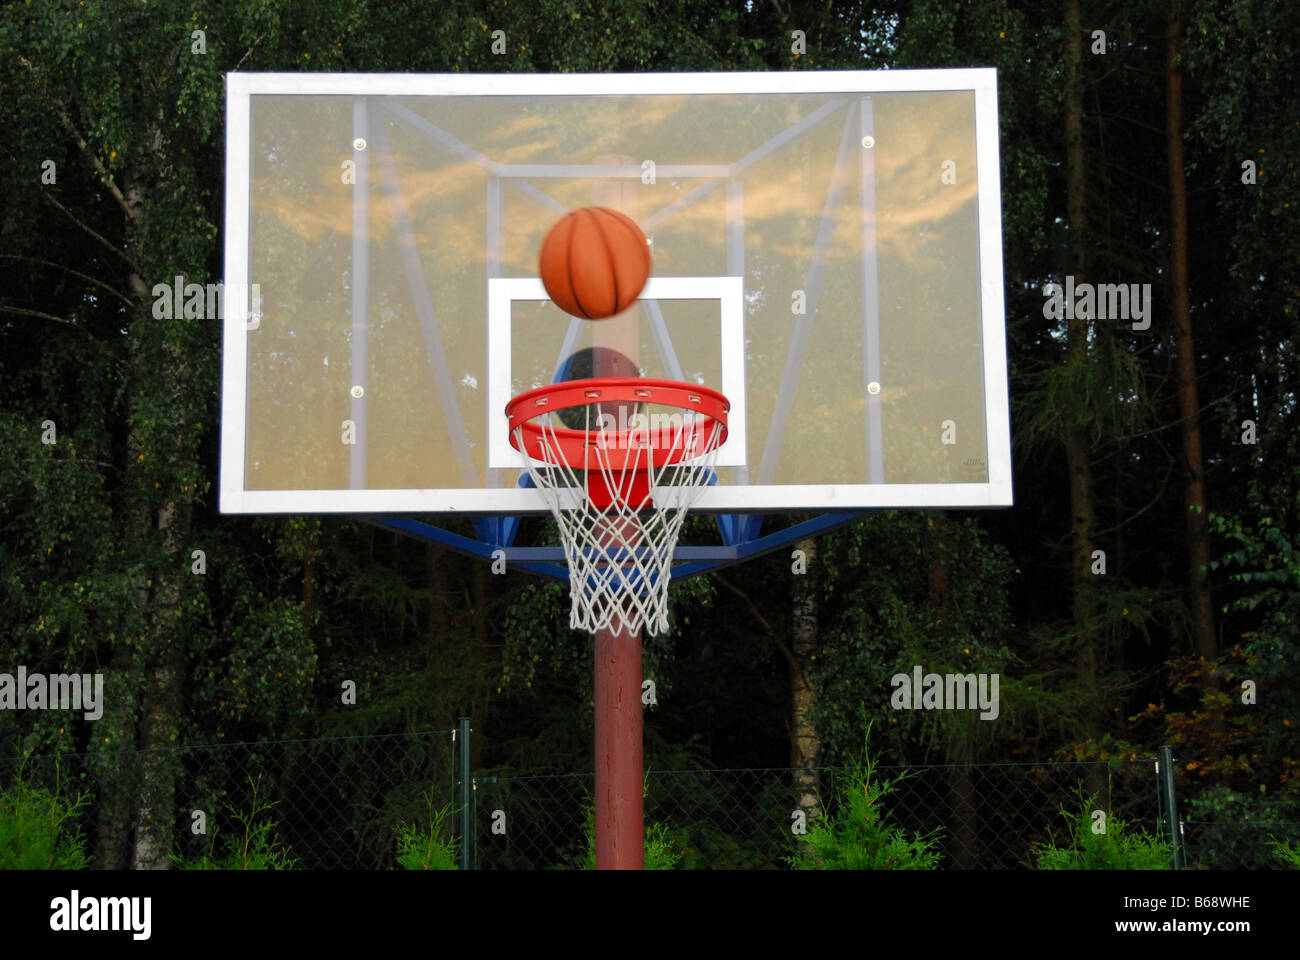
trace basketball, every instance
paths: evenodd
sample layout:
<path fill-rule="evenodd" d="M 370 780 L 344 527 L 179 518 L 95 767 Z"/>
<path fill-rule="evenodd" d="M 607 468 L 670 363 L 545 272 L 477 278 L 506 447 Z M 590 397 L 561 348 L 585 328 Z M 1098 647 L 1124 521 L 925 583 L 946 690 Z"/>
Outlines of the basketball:
<path fill-rule="evenodd" d="M 609 318 L 629 308 L 639 295 L 649 276 L 651 257 L 646 239 L 642 231 L 629 216 L 605 207 L 585 207 L 567 214 L 552 227 L 542 243 L 539 262 L 541 279 L 550 298 L 566 313 L 589 320 Z"/>

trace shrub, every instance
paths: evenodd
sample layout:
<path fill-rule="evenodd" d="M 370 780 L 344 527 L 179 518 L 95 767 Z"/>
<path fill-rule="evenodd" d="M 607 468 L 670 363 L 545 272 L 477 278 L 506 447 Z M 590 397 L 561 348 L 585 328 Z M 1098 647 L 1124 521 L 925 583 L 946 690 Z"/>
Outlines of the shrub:
<path fill-rule="evenodd" d="M 33 786 L 22 779 L 20 772 L 18 779 L 0 797 L 0 870 L 78 870 L 88 867 L 89 859 L 82 837 L 72 827 L 72 821 L 89 799 L 84 793 L 71 803 L 54 791 Z"/>
<path fill-rule="evenodd" d="M 233 821 L 242 829 L 226 838 L 224 855 L 219 856 L 215 853 L 218 831 L 214 826 L 208 851 L 200 857 L 189 861 L 173 854 L 173 862 L 181 870 L 287 870 L 296 868 L 297 862 L 275 836 L 275 822 L 265 815 L 276 804 L 258 801 L 257 788 L 254 783 L 251 809 L 247 814 L 231 806 L 227 807 Z"/>
<path fill-rule="evenodd" d="M 1037 846 L 1032 856 L 1037 869 L 1050 870 L 1136 870 L 1171 869 L 1172 851 L 1168 844 L 1156 837 L 1117 818 L 1106 818 L 1104 832 L 1095 832 L 1091 811 L 1095 808 L 1096 796 L 1086 797 L 1079 788 L 1080 811 L 1075 815 L 1062 808 L 1061 814 L 1067 819 L 1070 834 L 1068 845 L 1058 846 L 1051 842 Z"/>
<path fill-rule="evenodd" d="M 456 870 L 456 845 L 453 837 L 443 838 L 444 824 L 450 815 L 450 805 L 434 810 L 432 796 L 427 797 L 429 814 L 426 823 L 419 826 L 404 822 L 398 825 L 397 854 L 398 863 L 406 870 Z"/>
<path fill-rule="evenodd" d="M 1273 837 L 1270 844 L 1279 860 L 1285 868 L 1300 870 L 1300 847 L 1293 847 L 1290 841 L 1280 839 Z"/>
<path fill-rule="evenodd" d="M 785 860 L 796 869 L 913 870 L 937 869 L 941 855 L 937 847 L 939 834 L 937 829 L 923 835 L 918 833 L 909 838 L 905 830 L 890 822 L 883 802 L 909 774 L 890 779 L 875 776 L 875 765 L 865 746 L 871 731 L 868 723 L 862 758 L 852 760 L 843 777 L 844 786 L 837 792 L 834 812 L 809 824 L 807 835 L 796 840 L 798 852 Z"/>

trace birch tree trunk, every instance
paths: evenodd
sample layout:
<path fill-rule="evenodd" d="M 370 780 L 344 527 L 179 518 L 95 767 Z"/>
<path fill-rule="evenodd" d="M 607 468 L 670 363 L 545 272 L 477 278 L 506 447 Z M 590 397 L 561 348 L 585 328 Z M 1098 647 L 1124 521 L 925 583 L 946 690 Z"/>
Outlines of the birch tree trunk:
<path fill-rule="evenodd" d="M 144 561 L 134 586 L 139 619 L 146 632 L 135 659 L 136 687 L 141 697 L 139 720 L 140 774 L 136 804 L 136 830 L 132 861 L 133 869 L 169 869 L 174 822 L 175 753 L 181 709 L 182 578 L 191 575 L 186 559 L 190 528 L 189 496 L 175 483 L 186 457 L 187 412 L 194 400 L 187 394 L 194 380 L 187 352 L 179 336 L 167 336 L 149 309 L 151 286 L 133 269 L 128 279 L 130 290 L 140 305 L 128 334 L 128 378 L 132 396 L 126 476 L 132 504 L 126 515 L 124 539 Z M 167 188 L 128 174 L 123 193 L 127 215 L 127 249 L 141 249 L 142 216 L 149 190 Z M 142 138 L 157 154 L 163 151 L 161 128 L 155 122 Z M 150 410 L 167 410 L 166 430 L 158 430 Z M 164 491 L 155 501 L 154 490 Z"/>

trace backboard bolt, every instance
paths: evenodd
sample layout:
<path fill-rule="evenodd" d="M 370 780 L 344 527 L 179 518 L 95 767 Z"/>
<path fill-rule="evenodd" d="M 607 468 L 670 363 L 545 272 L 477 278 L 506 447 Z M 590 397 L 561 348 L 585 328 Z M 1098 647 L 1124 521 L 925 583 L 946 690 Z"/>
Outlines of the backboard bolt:
<path fill-rule="evenodd" d="M 872 395 L 878 395 L 881 391 L 881 385 L 877 382 L 873 381 L 867 384 L 867 392 Z"/>
<path fill-rule="evenodd" d="M 862 139 L 862 146 L 867 149 L 871 149 L 874 147 L 875 143 L 874 137 L 870 136 L 864 136 Z"/>
<path fill-rule="evenodd" d="M 367 143 L 364 138 L 356 138 L 353 142 L 353 146 L 356 151 L 363 151 L 366 149 Z"/>
<path fill-rule="evenodd" d="M 354 385 L 350 392 L 352 397 L 356 399 L 361 399 L 364 395 L 365 391 L 363 386 L 358 385 Z"/>

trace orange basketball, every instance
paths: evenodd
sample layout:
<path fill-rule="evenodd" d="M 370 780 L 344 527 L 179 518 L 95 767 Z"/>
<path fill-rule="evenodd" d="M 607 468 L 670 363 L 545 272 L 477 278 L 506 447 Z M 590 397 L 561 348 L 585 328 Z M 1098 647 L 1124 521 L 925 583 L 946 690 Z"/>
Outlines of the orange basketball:
<path fill-rule="evenodd" d="M 540 254 L 540 275 L 546 291 L 557 306 L 572 315 L 591 320 L 609 318 L 629 308 L 643 289 L 650 271 L 651 257 L 644 233 L 631 218 L 617 211 L 602 207 L 585 207 L 567 214 L 553 226 L 542 243 Z"/>

